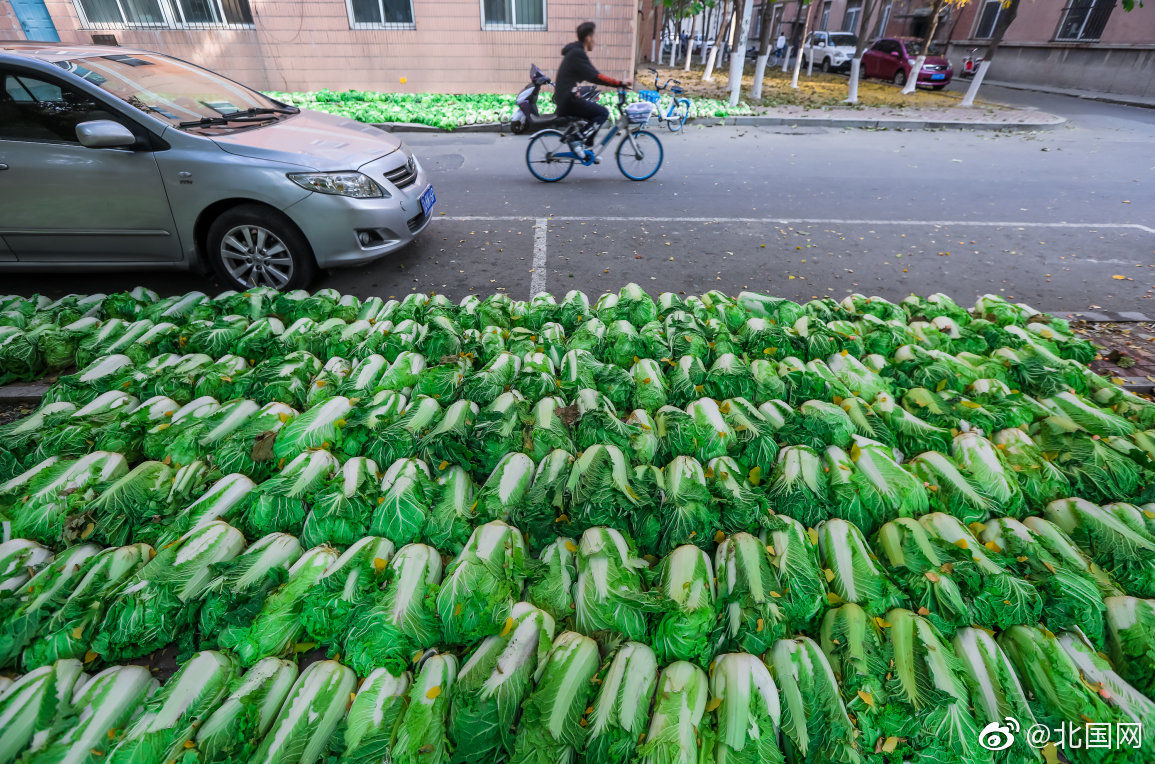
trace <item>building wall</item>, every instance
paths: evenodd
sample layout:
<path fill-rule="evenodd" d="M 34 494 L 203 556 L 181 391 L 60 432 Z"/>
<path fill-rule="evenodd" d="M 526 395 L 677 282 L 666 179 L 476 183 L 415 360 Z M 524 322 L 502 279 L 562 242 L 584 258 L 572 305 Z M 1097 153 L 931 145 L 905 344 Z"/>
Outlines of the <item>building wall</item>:
<path fill-rule="evenodd" d="M 1111 94 L 1155 97 L 1155 14 L 1150 6 L 1127 13 L 1119 4 L 1114 8 L 1098 42 L 1064 42 L 1054 40 L 1066 4 L 1062 2 L 1028 2 L 1024 0 L 992 61 L 988 76 L 991 80 L 1030 85 L 1087 90 Z M 985 48 L 986 41 L 973 39 L 975 20 L 981 6 L 981 0 L 975 0 L 963 9 L 950 51 L 951 58 L 957 62 L 971 48 Z"/>
<path fill-rule="evenodd" d="M 23 40 L 25 37 L 20 24 L 10 3 L 8 2 L 0 2 L 0 40 Z"/>
<path fill-rule="evenodd" d="M 591 3 L 578 0 L 548 0 L 546 31 L 482 31 L 480 0 L 413 0 L 415 30 L 351 30 L 345 0 L 249 0 L 255 24 L 252 29 L 159 30 L 153 29 L 84 29 L 71 0 L 48 0 L 48 7 L 63 41 L 91 42 L 93 33 L 114 35 L 120 45 L 164 52 L 221 72 L 250 86 L 271 90 L 364 89 L 409 92 L 507 92 L 524 86 L 531 62 L 552 73 L 561 59 L 561 46 L 573 39 L 577 24 L 588 19 L 598 23 L 597 48 L 591 55 L 596 67 L 612 76 L 623 77 L 632 72 L 637 22 L 637 0 L 612 0 Z"/>

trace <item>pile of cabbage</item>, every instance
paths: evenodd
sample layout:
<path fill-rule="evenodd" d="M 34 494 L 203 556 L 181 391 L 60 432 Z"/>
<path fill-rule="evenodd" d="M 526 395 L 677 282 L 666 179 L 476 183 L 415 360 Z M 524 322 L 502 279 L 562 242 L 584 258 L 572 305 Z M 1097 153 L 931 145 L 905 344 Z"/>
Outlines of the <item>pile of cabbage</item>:
<path fill-rule="evenodd" d="M 34 413 L 0 428 L 0 764 L 11 761 L 796 762 L 1152 761 L 1154 745 L 1033 747 L 1023 734 L 999 751 L 980 744 L 980 732 L 1011 717 L 1020 728 L 1155 723 L 1155 405 L 1087 369 L 1096 351 L 1063 321 L 988 294 L 968 311 L 942 294 L 893 302 L 858 295 L 803 304 L 752 293 L 650 296 L 634 284 L 591 301 L 586 295 L 465 298 L 413 294 L 399 300 L 264 290 L 161 298 L 146 289 L 104 296 L 0 298 L 0 373 L 13 380 L 63 372 Z M 176 655 L 181 668 L 161 683 L 142 665 L 158 654 Z"/>
<path fill-rule="evenodd" d="M 308 109 L 330 113 L 367 123 L 411 123 L 427 125 L 449 130 L 462 126 L 506 122 L 517 107 L 515 94 L 424 94 L 350 90 L 346 91 L 321 90 L 310 92 L 269 92 L 270 96 L 282 102 Z M 733 108 L 724 101 L 706 98 L 691 97 L 690 118 L 723 117 L 752 114 L 752 109 L 744 102 Z M 600 103 L 616 114 L 617 92 L 609 91 L 600 94 Z M 549 93 L 544 93 L 538 103 L 541 113 L 552 113 L 555 108 Z M 630 92 L 626 99 L 631 103 L 640 100 L 636 92 Z"/>

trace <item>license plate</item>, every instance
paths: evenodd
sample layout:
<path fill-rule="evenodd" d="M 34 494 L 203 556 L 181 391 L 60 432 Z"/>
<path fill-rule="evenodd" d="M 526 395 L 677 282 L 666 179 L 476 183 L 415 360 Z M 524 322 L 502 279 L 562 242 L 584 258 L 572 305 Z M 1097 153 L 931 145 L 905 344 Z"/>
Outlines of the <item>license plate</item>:
<path fill-rule="evenodd" d="M 422 194 L 420 198 L 423 214 L 428 215 L 430 211 L 436 202 L 436 197 L 432 185 L 430 185 Z"/>
<path fill-rule="evenodd" d="M 931 80 L 941 80 L 945 79 L 945 75 L 943 74 L 932 74 L 931 76 Z"/>

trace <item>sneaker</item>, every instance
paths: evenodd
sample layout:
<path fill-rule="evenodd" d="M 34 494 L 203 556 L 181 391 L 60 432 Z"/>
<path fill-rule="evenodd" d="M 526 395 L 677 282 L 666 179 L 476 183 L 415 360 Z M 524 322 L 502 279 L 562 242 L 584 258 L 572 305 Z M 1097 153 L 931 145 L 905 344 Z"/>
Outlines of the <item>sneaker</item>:
<path fill-rule="evenodd" d="M 585 156 L 586 150 L 580 140 L 571 140 L 568 144 L 570 149 L 575 156 L 580 158 Z"/>

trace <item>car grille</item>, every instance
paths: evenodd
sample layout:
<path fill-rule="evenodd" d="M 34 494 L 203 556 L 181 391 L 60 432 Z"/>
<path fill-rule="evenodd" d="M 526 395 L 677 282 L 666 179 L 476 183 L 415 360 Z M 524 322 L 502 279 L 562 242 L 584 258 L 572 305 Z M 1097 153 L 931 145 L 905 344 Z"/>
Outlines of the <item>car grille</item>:
<path fill-rule="evenodd" d="M 927 71 L 943 71 L 947 68 L 943 65 L 924 65 L 923 69 Z"/>
<path fill-rule="evenodd" d="M 405 188 L 411 185 L 416 181 L 417 173 L 415 161 L 411 157 L 406 165 L 387 172 L 383 177 L 398 188 Z"/>
<path fill-rule="evenodd" d="M 427 221 L 429 216 L 422 212 L 407 221 L 408 228 L 411 233 L 415 233 Z"/>

